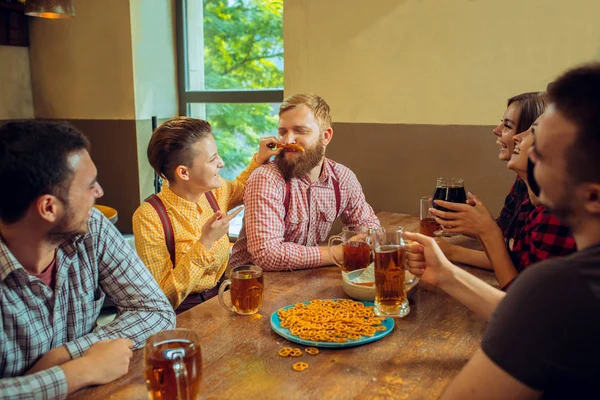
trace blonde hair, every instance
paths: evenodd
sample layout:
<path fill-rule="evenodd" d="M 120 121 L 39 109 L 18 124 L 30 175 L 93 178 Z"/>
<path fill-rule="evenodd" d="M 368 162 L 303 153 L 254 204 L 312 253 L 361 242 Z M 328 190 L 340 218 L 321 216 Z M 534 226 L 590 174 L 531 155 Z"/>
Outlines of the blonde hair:
<path fill-rule="evenodd" d="M 289 110 L 294 109 L 303 105 L 310 109 L 321 129 L 331 128 L 332 120 L 330 112 L 330 108 L 323 98 L 313 93 L 305 93 L 293 95 L 285 99 L 282 103 L 279 110 L 279 117 L 285 112 Z"/>

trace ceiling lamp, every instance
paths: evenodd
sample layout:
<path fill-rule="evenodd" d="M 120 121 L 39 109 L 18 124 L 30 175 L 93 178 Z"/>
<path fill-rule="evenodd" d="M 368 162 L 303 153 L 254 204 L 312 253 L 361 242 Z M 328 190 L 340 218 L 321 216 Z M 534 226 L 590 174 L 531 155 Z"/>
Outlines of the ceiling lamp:
<path fill-rule="evenodd" d="M 70 18 L 75 16 L 75 11 L 73 3 L 73 0 L 27 0 L 25 3 L 25 14 L 30 16 L 53 19 L 62 18 Z"/>

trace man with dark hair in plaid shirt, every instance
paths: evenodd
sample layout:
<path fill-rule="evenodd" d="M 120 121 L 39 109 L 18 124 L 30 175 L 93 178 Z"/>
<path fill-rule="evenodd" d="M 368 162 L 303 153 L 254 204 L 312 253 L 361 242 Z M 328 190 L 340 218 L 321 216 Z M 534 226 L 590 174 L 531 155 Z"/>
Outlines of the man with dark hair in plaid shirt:
<path fill-rule="evenodd" d="M 107 383 L 127 373 L 133 349 L 141 347 L 150 334 L 173 327 L 175 323 L 174 313 L 166 298 L 146 268 L 114 227 L 93 205 L 104 194 L 97 180 L 97 170 L 88 153 L 89 141 L 70 124 L 33 121 L 8 123 L 0 128 L 0 181 L 6 190 L 0 198 L 0 398 L 31 398 L 60 399 L 85 386 Z M 116 320 L 101 328 L 95 324 L 105 298 L 111 300 L 118 308 Z"/>

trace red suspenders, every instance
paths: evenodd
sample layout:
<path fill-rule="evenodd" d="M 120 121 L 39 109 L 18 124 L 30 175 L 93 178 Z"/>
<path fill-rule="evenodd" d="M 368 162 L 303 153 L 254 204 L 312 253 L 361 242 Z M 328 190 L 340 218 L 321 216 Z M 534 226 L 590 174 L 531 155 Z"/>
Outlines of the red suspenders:
<path fill-rule="evenodd" d="M 166 245 L 169 252 L 173 268 L 175 268 L 175 240 L 173 227 L 165 206 L 161 199 L 156 195 L 154 194 L 145 199 L 156 211 L 158 215 L 162 225 L 164 233 Z M 205 193 L 208 202 L 215 213 L 220 210 L 218 203 L 213 193 L 209 191 Z"/>

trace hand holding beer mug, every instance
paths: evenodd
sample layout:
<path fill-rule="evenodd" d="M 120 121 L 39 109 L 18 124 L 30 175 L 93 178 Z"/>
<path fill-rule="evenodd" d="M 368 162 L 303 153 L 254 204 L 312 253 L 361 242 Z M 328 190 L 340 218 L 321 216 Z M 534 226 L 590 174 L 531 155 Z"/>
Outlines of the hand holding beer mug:
<path fill-rule="evenodd" d="M 149 400 L 190 400 L 199 398 L 202 373 L 202 365 L 199 338 L 195 332 L 185 329 L 174 329 L 160 332 L 148 337 L 144 350 L 145 372 L 145 378 L 149 394 Z"/>
<path fill-rule="evenodd" d="M 252 265 L 243 265 L 232 268 L 231 273 L 231 278 L 222 282 L 218 294 L 220 304 L 226 309 L 241 315 L 251 315 L 258 312 L 263 302 L 263 291 L 264 287 L 263 278 L 263 272 L 260 267 Z M 225 303 L 223 295 L 228 286 L 231 286 L 230 291 L 231 302 L 231 307 Z"/>
<path fill-rule="evenodd" d="M 403 231 L 401 227 L 395 230 L 386 230 L 382 228 L 373 230 L 372 235 L 373 245 L 375 256 L 375 280 L 376 292 L 374 313 L 379 316 L 396 318 L 406 316 L 410 311 L 407 293 L 418 281 L 417 276 L 407 282 L 405 270 L 406 270 L 405 262 L 406 260 L 406 246 L 403 237 Z"/>
<path fill-rule="evenodd" d="M 331 237 L 328 243 L 330 255 L 336 265 L 340 267 L 345 272 L 350 272 L 359 269 L 366 268 L 370 263 L 371 251 L 369 233 L 369 228 L 365 226 L 345 226 L 342 230 L 342 236 L 335 235 Z M 337 241 L 341 242 L 343 250 L 343 260 L 338 260 L 332 248 Z"/>

